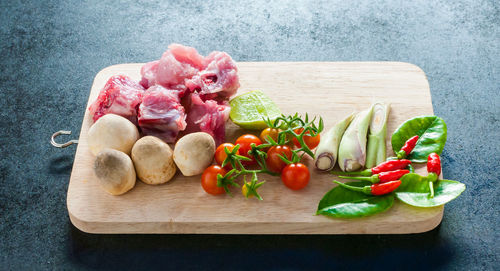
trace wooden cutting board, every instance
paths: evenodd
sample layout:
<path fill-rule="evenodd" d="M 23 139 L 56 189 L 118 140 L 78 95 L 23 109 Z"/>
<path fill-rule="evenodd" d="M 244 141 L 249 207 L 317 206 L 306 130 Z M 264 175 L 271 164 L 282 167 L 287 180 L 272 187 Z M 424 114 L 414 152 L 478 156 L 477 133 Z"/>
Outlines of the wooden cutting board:
<path fill-rule="evenodd" d="M 73 224 L 82 231 L 92 233 L 205 233 L 228 234 L 379 234 L 416 233 L 428 231 L 436 227 L 442 219 L 443 207 L 427 208 L 414 208 L 396 201 L 393 207 L 387 212 L 364 218 L 352 219 L 336 219 L 315 215 L 317 204 L 325 193 L 335 186 L 332 182 L 334 176 L 314 171 L 310 159 L 305 161 L 311 170 L 311 181 L 304 190 L 293 191 L 285 187 L 279 178 L 266 175 L 260 177 L 267 182 L 260 190 L 263 202 L 252 198 L 246 200 L 237 188 L 233 188 L 234 196 L 213 196 L 204 192 L 200 184 L 200 176 L 184 177 L 179 173 L 168 183 L 157 186 L 147 185 L 138 180 L 134 189 L 121 196 L 111 196 L 100 188 L 93 171 L 94 158 L 88 149 L 87 132 L 92 123 L 88 110 L 84 117 L 67 196 L 67 205 L 70 218 Z M 433 114 L 429 85 L 424 72 L 415 65 L 398 62 L 240 62 L 238 65 L 241 85 L 238 94 L 257 89 L 263 90 L 277 104 L 284 114 L 305 113 L 322 116 L 325 122 L 325 131 L 351 112 L 364 110 L 377 100 L 391 103 L 387 144 L 389 155 L 393 155 L 389 135 L 404 121 L 415 116 Z M 121 64 L 105 68 L 96 75 L 89 97 L 89 104 L 93 102 L 109 77 L 118 74 L 126 74 L 139 81 L 141 64 Z M 226 128 L 228 142 L 234 142 L 237 137 L 248 132 L 228 121 Z M 419 165 L 416 171 L 425 174 L 425 166 Z"/>

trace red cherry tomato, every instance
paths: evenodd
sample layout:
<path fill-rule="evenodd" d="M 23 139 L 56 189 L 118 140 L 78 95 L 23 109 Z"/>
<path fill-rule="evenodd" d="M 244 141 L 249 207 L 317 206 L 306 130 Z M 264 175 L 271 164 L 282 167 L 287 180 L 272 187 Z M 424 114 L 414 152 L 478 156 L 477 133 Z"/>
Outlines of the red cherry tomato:
<path fill-rule="evenodd" d="M 201 184 L 204 190 L 208 193 L 214 195 L 223 194 L 225 191 L 223 187 L 221 187 L 217 186 L 217 175 L 220 174 L 223 176 L 228 172 L 226 170 L 217 165 L 214 165 L 207 168 L 206 168 L 201 177 Z"/>
<path fill-rule="evenodd" d="M 256 163 L 255 158 L 247 153 L 251 150 L 251 144 L 253 143 L 257 146 L 261 144 L 262 144 L 262 142 L 257 136 L 250 134 L 246 134 L 241 136 L 236 140 L 235 144 L 239 144 L 240 146 L 239 151 L 240 155 L 247 157 L 252 159 L 252 161 L 243 161 L 241 162 L 245 165 L 251 165 Z"/>
<path fill-rule="evenodd" d="M 226 148 L 230 151 L 232 151 L 234 148 L 236 146 L 230 143 L 224 143 L 220 145 L 219 145 L 216 150 L 215 153 L 215 160 L 218 165 L 222 166 L 223 161 L 227 158 L 227 154 L 226 154 L 224 149 Z M 230 169 L 232 168 L 230 164 L 229 164 L 223 168 Z M 239 150 L 235 153 L 238 154 L 239 154 Z"/>
<path fill-rule="evenodd" d="M 303 137 L 304 142 L 311 150 L 315 148 L 319 145 L 320 141 L 320 134 L 317 134 L 317 135 L 313 137 L 308 135 L 309 133 L 309 131 L 307 131 Z M 293 140 L 294 144 L 297 148 L 300 148 L 301 146 L 298 140 L 295 137 L 291 140 Z M 303 128 L 298 128 L 300 129 L 296 129 L 293 131 L 297 134 L 300 134 L 303 130 Z"/>
<path fill-rule="evenodd" d="M 288 165 L 283 169 L 281 177 L 284 184 L 289 188 L 293 190 L 299 190 L 305 187 L 308 183 L 310 178 L 310 174 L 308 168 L 304 164 L 300 163 L 293 163 Z"/>
<path fill-rule="evenodd" d="M 270 171 L 276 172 L 277 173 L 281 173 L 283 169 L 287 165 L 279 156 L 279 155 L 284 156 L 288 159 L 291 160 L 292 156 L 292 152 L 290 147 L 286 145 L 277 145 L 279 146 L 274 146 L 270 148 L 267 152 L 267 155 L 266 164 Z"/>

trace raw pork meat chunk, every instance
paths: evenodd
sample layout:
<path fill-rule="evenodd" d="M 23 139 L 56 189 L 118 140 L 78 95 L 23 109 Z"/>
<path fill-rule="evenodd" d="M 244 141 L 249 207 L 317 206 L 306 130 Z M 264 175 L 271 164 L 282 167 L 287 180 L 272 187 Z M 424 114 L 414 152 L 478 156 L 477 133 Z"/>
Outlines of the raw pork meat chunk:
<path fill-rule="evenodd" d="M 158 84 L 171 89 L 178 89 L 180 85 L 184 86 L 185 79 L 190 79 L 206 66 L 203 56 L 199 55 L 196 49 L 178 44 L 172 44 L 168 47 L 169 49 L 162 56 L 160 60 L 147 63 L 141 68 L 141 73 L 142 77 L 141 84 L 147 88 L 156 84 Z"/>
<path fill-rule="evenodd" d="M 201 131 L 210 134 L 214 139 L 217 146 L 225 141 L 225 124 L 228 118 L 229 118 L 230 108 L 227 101 L 219 103 L 213 100 L 209 100 L 203 101 L 198 93 L 191 93 L 188 98 L 189 100 L 186 132 L 188 133 Z"/>
<path fill-rule="evenodd" d="M 158 68 L 159 60 L 154 60 L 156 61 L 149 62 L 143 65 L 140 72 L 142 77 L 140 84 L 146 89 L 156 84 L 156 80 Z"/>
<path fill-rule="evenodd" d="M 141 101 L 143 93 L 145 89 L 139 84 L 128 76 L 122 75 L 111 76 L 107 82 L 94 103 L 88 108 L 91 114 L 94 122 L 104 115 L 110 113 L 122 116 L 137 124 L 137 108 Z"/>
<path fill-rule="evenodd" d="M 236 93 L 239 86 L 238 70 L 236 64 L 227 53 L 215 51 L 211 53 L 205 58 L 199 54 L 194 48 L 172 43 L 159 60 L 146 63 L 141 69 L 142 80 L 141 85 L 150 90 L 154 87 L 156 92 L 162 94 L 145 94 L 143 103 L 140 107 L 139 118 L 139 125 L 146 134 L 158 135 L 168 142 L 173 142 L 178 132 L 186 128 L 185 133 L 201 131 L 211 134 L 214 138 L 217 144 L 222 143 L 225 137 L 225 123 L 229 116 L 230 107 L 227 100 Z M 173 114 L 175 118 L 170 115 L 166 118 L 161 117 L 164 113 L 150 112 L 152 107 L 159 108 Z M 183 107 L 178 103 L 181 99 L 187 113 L 187 118 L 184 114 Z M 160 91 L 156 86 L 161 86 L 167 89 L 165 95 L 165 90 Z M 169 125 L 173 119 L 177 121 Z M 187 123 L 181 123 L 185 118 Z M 174 95 L 178 99 L 174 102 Z"/>
<path fill-rule="evenodd" d="M 157 85 L 150 88 L 144 93 L 141 105 L 139 107 L 138 122 L 143 134 L 156 136 L 168 143 L 174 143 L 179 132 L 186 128 L 186 117 L 184 108 L 180 103 L 177 91 L 168 89 L 158 85 Z"/>
<path fill-rule="evenodd" d="M 215 52 L 210 53 L 205 60 L 207 64 L 206 68 L 198 73 L 191 79 L 186 81 L 186 85 L 190 91 L 195 91 L 200 93 L 204 99 L 212 99 L 216 97 L 228 98 L 234 94 L 235 94 L 240 85 L 239 84 L 239 80 L 237 72 L 238 70 L 235 63 L 227 53 L 214 51 Z"/>

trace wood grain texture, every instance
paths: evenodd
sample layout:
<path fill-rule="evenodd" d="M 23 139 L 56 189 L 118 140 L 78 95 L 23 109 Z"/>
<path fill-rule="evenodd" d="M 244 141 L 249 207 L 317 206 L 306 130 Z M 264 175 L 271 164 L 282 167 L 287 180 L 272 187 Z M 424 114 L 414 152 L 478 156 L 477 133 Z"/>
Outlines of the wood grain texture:
<path fill-rule="evenodd" d="M 267 181 L 260 191 L 264 200 L 245 199 L 237 188 L 233 190 L 234 197 L 226 196 L 212 196 L 205 193 L 200 185 L 200 176 L 184 177 L 178 172 L 174 179 L 166 184 L 157 186 L 147 185 L 139 181 L 131 191 L 121 196 L 111 196 L 100 188 L 92 169 L 94 159 L 87 146 L 87 133 L 92 121 L 87 109 L 84 117 L 67 196 L 67 206 L 71 221 L 80 230 L 91 233 L 205 233 L 228 234 L 389 234 L 425 232 L 436 227 L 442 219 L 444 207 L 426 208 L 415 208 L 396 201 L 393 207 L 386 212 L 369 217 L 356 219 L 336 219 L 314 215 L 319 201 L 326 192 L 336 185 L 332 184 L 333 176 L 311 170 L 311 180 L 308 186 L 300 191 L 293 191 L 285 187 L 279 178 L 265 175 L 260 178 Z M 238 62 L 241 86 L 238 93 L 259 89 L 271 97 L 286 115 L 297 112 L 323 116 L 325 123 L 325 131 L 351 112 L 366 109 L 374 102 L 383 101 L 392 104 L 388 125 L 389 135 L 404 121 L 415 116 L 433 114 L 429 86 L 424 72 L 415 65 L 397 62 Z M 121 64 L 108 67 L 99 72 L 95 78 L 89 98 L 89 104 L 93 102 L 109 77 L 116 74 L 126 74 L 139 81 L 141 64 Z M 227 140 L 233 142 L 238 136 L 248 132 L 241 129 L 229 121 L 226 128 Z M 393 155 L 389 136 L 387 143 L 389 155 Z M 417 172 L 425 174 L 425 166 L 417 166 Z M 304 162 L 311 167 L 311 159 Z"/>

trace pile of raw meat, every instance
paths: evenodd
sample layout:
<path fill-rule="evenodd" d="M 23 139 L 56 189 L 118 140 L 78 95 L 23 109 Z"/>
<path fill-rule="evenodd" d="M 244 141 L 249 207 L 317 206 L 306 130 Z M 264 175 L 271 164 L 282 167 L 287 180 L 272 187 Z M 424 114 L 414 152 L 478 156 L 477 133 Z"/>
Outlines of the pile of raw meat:
<path fill-rule="evenodd" d="M 211 53 L 206 57 L 201 56 L 194 48 L 172 43 L 159 60 L 147 63 L 141 68 L 142 81 L 137 82 L 124 75 L 112 76 L 101 91 L 97 99 L 89 108 L 93 118 L 94 122 L 105 114 L 111 113 L 123 116 L 139 126 L 143 134 L 156 136 L 168 143 L 174 143 L 181 132 L 185 134 L 200 131 L 208 133 L 213 136 L 217 145 L 223 142 L 225 137 L 225 124 L 229 116 L 230 109 L 228 101 L 229 97 L 236 93 L 239 83 L 236 64 L 227 53 L 215 51 Z"/>

